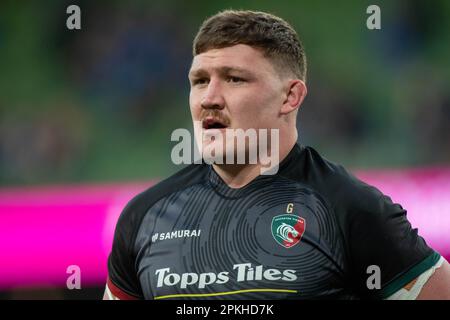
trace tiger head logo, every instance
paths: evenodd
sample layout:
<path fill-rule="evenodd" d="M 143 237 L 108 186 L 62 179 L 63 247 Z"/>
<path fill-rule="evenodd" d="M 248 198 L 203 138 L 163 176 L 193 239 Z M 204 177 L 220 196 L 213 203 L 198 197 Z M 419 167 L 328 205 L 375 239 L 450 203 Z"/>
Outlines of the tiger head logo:
<path fill-rule="evenodd" d="M 303 234 L 305 230 L 306 220 L 298 216 L 290 214 L 285 214 L 274 217 L 272 221 L 272 234 L 275 240 L 281 245 L 286 248 L 289 248 L 299 243 Z"/>
<path fill-rule="evenodd" d="M 293 243 L 295 238 L 298 236 L 299 232 L 294 229 L 295 228 L 285 223 L 282 223 L 281 225 L 277 227 L 277 231 L 276 235 L 282 239 L 284 241 L 286 241 L 290 243 Z"/>

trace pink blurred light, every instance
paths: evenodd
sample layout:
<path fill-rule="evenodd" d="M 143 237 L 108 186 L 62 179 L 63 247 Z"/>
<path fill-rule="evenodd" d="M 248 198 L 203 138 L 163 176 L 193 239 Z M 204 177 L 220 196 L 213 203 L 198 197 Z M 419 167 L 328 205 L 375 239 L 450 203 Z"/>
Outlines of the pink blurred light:
<path fill-rule="evenodd" d="M 106 263 L 111 247 L 115 223 L 122 209 L 131 198 L 152 184 L 135 183 L 136 184 L 94 186 L 66 186 L 43 188 L 12 189 L 0 190 L 0 288 L 5 289 L 16 287 L 51 286 L 65 286 L 68 275 L 66 271 L 69 265 L 79 265 L 81 272 L 82 286 L 104 283 L 106 279 Z"/>

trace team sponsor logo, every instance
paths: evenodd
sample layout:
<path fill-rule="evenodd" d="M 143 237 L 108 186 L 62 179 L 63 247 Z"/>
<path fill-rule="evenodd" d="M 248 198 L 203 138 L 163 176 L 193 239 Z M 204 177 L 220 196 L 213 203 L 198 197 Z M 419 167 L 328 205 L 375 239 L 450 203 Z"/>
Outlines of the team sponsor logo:
<path fill-rule="evenodd" d="M 176 230 L 174 231 L 161 233 L 157 233 L 153 234 L 151 238 L 153 243 L 157 241 L 169 240 L 173 239 L 182 238 L 199 237 L 201 233 L 201 230 Z"/>
<path fill-rule="evenodd" d="M 233 277 L 238 282 L 269 281 L 281 281 L 292 282 L 297 280 L 296 270 L 288 269 L 284 270 L 274 269 L 276 268 L 267 269 L 262 265 L 255 266 L 250 263 L 242 263 L 233 265 L 234 274 L 230 274 L 230 271 L 223 271 L 218 273 L 212 272 L 198 273 L 190 272 L 180 274 L 172 271 L 169 267 L 156 270 L 156 287 L 158 288 L 168 286 L 176 286 L 183 289 L 193 286 L 203 289 L 209 285 L 218 284 L 225 284 Z"/>
<path fill-rule="evenodd" d="M 305 229 L 306 223 L 305 219 L 295 215 L 289 214 L 285 214 L 276 216 L 272 219 L 272 223 L 271 228 L 272 234 L 277 243 L 286 248 L 290 248 L 294 246 L 299 243 L 304 233 Z"/>

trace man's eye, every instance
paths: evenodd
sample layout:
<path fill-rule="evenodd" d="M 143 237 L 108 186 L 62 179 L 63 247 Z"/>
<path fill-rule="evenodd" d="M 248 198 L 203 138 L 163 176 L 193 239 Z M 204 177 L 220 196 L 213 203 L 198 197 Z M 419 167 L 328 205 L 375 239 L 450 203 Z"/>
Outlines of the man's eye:
<path fill-rule="evenodd" d="M 192 82 L 192 83 L 195 87 L 195 85 L 200 85 L 207 84 L 207 81 L 209 81 L 205 78 L 200 78 L 198 79 L 194 79 Z"/>
<path fill-rule="evenodd" d="M 228 78 L 228 82 L 235 83 L 245 82 L 245 80 L 243 78 L 231 76 Z"/>

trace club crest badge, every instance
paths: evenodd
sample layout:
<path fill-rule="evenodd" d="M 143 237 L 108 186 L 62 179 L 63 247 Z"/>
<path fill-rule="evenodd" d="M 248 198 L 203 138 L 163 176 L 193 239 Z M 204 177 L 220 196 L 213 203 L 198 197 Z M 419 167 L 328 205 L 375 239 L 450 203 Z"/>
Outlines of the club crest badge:
<path fill-rule="evenodd" d="M 306 223 L 305 219 L 295 215 L 289 214 L 285 214 L 276 216 L 272 219 L 272 223 L 271 228 L 272 234 L 277 243 L 286 248 L 290 248 L 294 246 L 299 243 L 304 233 L 305 229 Z"/>

